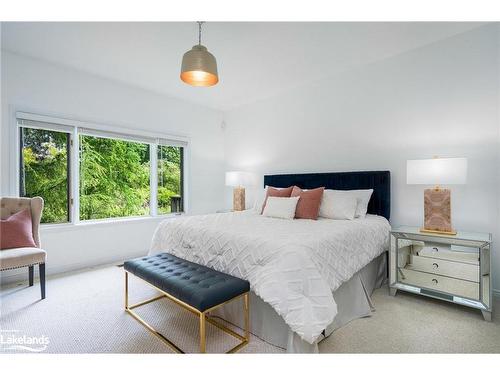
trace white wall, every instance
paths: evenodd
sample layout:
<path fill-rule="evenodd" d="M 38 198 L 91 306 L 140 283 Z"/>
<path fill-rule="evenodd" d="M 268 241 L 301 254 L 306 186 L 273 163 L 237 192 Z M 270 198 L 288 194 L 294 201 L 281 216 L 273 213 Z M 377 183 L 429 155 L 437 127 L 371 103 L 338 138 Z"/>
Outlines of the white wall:
<path fill-rule="evenodd" d="M 10 191 L 9 170 L 13 161 L 9 151 L 10 132 L 14 125 L 15 111 L 23 111 L 97 123 L 186 136 L 190 137 L 189 175 L 188 195 L 190 214 L 214 212 L 222 207 L 224 199 L 224 163 L 223 134 L 220 126 L 223 114 L 217 111 L 94 76 L 52 64 L 2 51 L 1 62 L 2 115 L 1 134 L 1 174 L 0 195 L 17 195 L 15 191 Z M 47 273 L 54 273 L 137 256 L 147 251 L 158 219 L 151 219 L 109 224 L 93 224 L 54 229 L 42 229 L 41 234 L 43 246 L 48 252 Z M 11 280 L 11 276 L 3 273 L 4 281 Z"/>
<path fill-rule="evenodd" d="M 390 169 L 392 173 L 392 224 L 420 225 L 422 220 L 422 187 L 405 185 L 405 164 L 407 159 L 439 156 L 464 156 L 468 158 L 470 171 L 467 185 L 452 187 L 454 224 L 457 228 L 493 232 L 495 240 L 500 238 L 498 224 L 500 205 L 499 196 L 500 100 L 499 46 L 500 30 L 487 26 L 368 66 L 364 66 L 330 78 L 298 88 L 273 98 L 255 103 L 225 114 L 185 102 L 44 62 L 1 51 L 1 86 L 0 195 L 15 195 L 10 190 L 9 169 L 12 161 L 9 154 L 9 139 L 14 111 L 20 110 L 106 124 L 189 136 L 191 140 L 190 206 L 193 213 L 212 212 L 231 203 L 230 189 L 224 187 L 223 171 L 231 169 L 253 170 L 262 175 L 266 173 Z M 158 219 L 151 219 L 111 224 L 99 224 L 57 229 L 42 229 L 42 240 L 49 257 L 48 272 L 53 273 L 127 258 L 146 252 Z M 494 255 L 496 289 L 500 289 L 500 255 Z M 224 133 L 219 129 L 223 117 L 227 125 Z M 250 202 L 253 196 L 250 190 L 247 194 Z"/>
<path fill-rule="evenodd" d="M 423 187 L 406 185 L 406 159 L 430 158 L 435 155 L 446 157 L 464 156 L 469 159 L 469 172 L 467 185 L 452 187 L 452 210 L 454 225 L 457 229 L 493 232 L 495 241 L 500 239 L 498 206 L 499 194 L 498 166 L 499 148 L 499 83 L 498 30 L 496 25 L 489 25 L 368 66 L 363 66 L 340 75 L 322 80 L 287 92 L 276 97 L 237 109 L 226 114 L 225 148 L 227 168 L 249 170 L 261 174 L 295 172 L 321 172 L 363 170 L 390 170 L 392 178 L 392 225 L 421 225 L 423 214 Z M 494 246 L 494 287 L 500 290 L 500 246 Z M 230 195 L 226 194 L 226 206 L 230 204 Z"/>

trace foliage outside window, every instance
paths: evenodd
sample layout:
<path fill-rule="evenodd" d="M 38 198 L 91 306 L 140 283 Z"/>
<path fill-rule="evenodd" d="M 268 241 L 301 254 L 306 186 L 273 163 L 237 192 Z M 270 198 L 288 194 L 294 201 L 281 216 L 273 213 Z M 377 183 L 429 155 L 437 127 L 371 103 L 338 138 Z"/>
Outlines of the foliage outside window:
<path fill-rule="evenodd" d="M 183 211 L 182 186 L 182 177 L 183 151 L 183 147 L 158 145 L 158 214 L 164 214 Z"/>
<path fill-rule="evenodd" d="M 69 134 L 64 132 L 52 131 L 42 129 L 20 128 L 21 151 L 20 170 L 20 196 L 27 197 L 41 196 L 44 200 L 44 210 L 41 223 L 61 223 L 69 221 L 69 200 L 68 196 L 69 184 L 68 172 L 69 172 L 68 154 Z"/>
<path fill-rule="evenodd" d="M 83 135 L 80 135 L 80 220 L 85 220 L 132 216 L 141 216 L 149 214 L 150 200 L 150 169 L 149 144 Z"/>
<path fill-rule="evenodd" d="M 59 125 L 43 124 L 44 128 L 57 130 L 41 130 L 42 125 L 31 125 L 32 121 L 18 120 L 20 132 L 20 173 L 19 178 L 20 196 L 32 197 L 41 196 L 45 202 L 41 223 L 59 223 L 72 222 L 71 217 L 80 220 L 88 220 L 150 215 L 154 213 L 161 214 L 183 212 L 184 206 L 183 187 L 184 147 L 163 144 L 155 146 L 160 141 L 152 138 L 127 140 L 110 137 L 105 133 L 89 135 L 86 131 L 78 136 L 79 146 L 78 154 L 72 154 L 79 158 L 79 169 L 70 174 L 71 141 L 71 131 Z M 70 175 L 78 177 L 79 185 L 76 206 L 72 206 L 71 182 Z M 157 149 L 157 170 L 152 170 L 151 149 Z M 151 173 L 156 174 L 158 184 L 151 185 Z M 156 202 L 151 202 L 151 196 L 156 196 Z M 155 205 L 157 210 L 151 210 Z"/>

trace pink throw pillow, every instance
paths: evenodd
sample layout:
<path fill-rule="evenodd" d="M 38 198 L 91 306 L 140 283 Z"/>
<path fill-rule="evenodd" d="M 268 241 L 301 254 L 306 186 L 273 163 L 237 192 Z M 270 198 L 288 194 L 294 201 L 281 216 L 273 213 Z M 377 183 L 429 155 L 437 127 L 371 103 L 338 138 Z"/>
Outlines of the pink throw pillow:
<path fill-rule="evenodd" d="M 31 214 L 29 208 L 16 213 L 5 219 L 0 220 L 0 250 L 13 248 L 30 247 L 37 247 L 33 238 Z"/>
<path fill-rule="evenodd" d="M 277 189 L 279 188 L 269 187 L 268 185 L 267 190 L 266 196 L 261 212 L 262 215 L 267 202 L 267 198 L 271 196 L 274 197 L 290 197 L 293 189 L 293 186 L 292 186 L 285 188 Z"/>
<path fill-rule="evenodd" d="M 295 218 L 308 219 L 317 220 L 324 190 L 324 187 L 308 190 L 303 190 L 296 186 L 294 186 L 291 195 L 293 197 L 299 196 L 300 198 L 297 204 L 296 209 Z"/>

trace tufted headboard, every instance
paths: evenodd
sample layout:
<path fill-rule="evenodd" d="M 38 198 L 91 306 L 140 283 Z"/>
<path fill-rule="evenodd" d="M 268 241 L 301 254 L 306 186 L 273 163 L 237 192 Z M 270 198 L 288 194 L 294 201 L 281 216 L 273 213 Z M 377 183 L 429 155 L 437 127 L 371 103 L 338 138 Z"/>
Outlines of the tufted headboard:
<path fill-rule="evenodd" d="M 390 171 L 363 171 L 361 172 L 344 172 L 322 173 L 291 174 L 271 175 L 264 175 L 264 186 L 285 187 L 295 185 L 303 189 L 310 189 L 320 187 L 324 187 L 327 189 L 346 190 L 357 189 L 372 189 L 374 190 L 368 206 L 368 213 L 383 216 L 388 220 L 390 219 Z"/>

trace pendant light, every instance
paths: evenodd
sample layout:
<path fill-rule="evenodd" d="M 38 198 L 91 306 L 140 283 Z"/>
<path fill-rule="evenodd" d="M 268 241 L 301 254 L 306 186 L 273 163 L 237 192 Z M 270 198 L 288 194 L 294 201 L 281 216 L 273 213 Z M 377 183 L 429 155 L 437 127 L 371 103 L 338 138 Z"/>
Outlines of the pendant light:
<path fill-rule="evenodd" d="M 188 51 L 183 55 L 180 79 L 186 83 L 193 86 L 203 86 L 205 87 L 212 86 L 218 83 L 218 77 L 216 60 L 214 56 L 208 51 L 206 47 L 201 44 L 201 30 L 203 22 L 197 22 L 199 27 L 198 40 L 198 45 L 193 46 L 191 50 Z"/>

